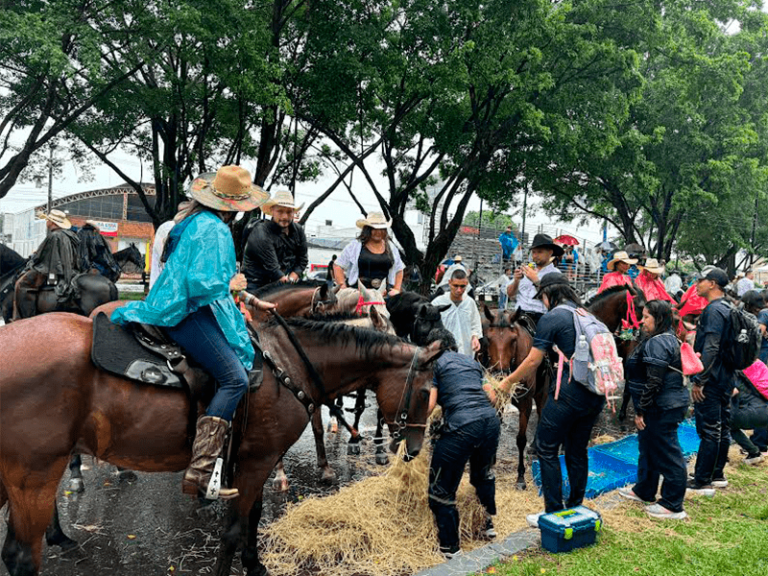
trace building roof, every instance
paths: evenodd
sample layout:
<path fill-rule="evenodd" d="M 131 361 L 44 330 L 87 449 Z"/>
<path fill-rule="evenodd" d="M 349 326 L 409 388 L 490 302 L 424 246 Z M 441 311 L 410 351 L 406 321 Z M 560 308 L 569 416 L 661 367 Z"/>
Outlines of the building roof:
<path fill-rule="evenodd" d="M 47 189 L 43 188 L 15 186 L 6 197 L 0 200 L 0 213 L 9 213 L 14 214 L 24 212 L 31 209 L 38 211 L 45 210 L 47 206 Z M 59 208 L 73 202 L 96 197 L 127 194 L 136 195 L 135 191 L 128 183 L 115 186 L 66 195 L 54 193 L 52 208 Z M 156 187 L 151 183 L 141 183 L 147 195 L 154 196 Z"/>

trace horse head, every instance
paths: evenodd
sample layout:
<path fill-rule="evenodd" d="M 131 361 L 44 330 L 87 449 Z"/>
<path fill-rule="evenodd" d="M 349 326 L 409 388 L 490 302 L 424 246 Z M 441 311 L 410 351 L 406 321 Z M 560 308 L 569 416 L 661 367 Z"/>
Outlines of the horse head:
<path fill-rule="evenodd" d="M 445 329 L 441 317 L 441 313 L 451 307 L 451 305 L 436 306 L 430 303 L 419 303 L 409 337 L 412 342 L 418 345 L 426 345 L 429 341 L 429 334 L 436 329 Z"/>
<path fill-rule="evenodd" d="M 135 264 L 137 267 L 142 268 L 145 266 L 144 257 L 141 253 L 136 244 L 132 242 L 129 246 L 127 256 L 129 261 Z"/>
<path fill-rule="evenodd" d="M 512 312 L 504 310 L 492 311 L 484 304 L 483 335 L 484 339 L 483 360 L 483 365 L 492 372 L 508 374 L 528 353 L 526 351 L 522 356 L 518 345 L 523 343 L 520 330 L 526 330 L 520 324 L 520 311 Z"/>

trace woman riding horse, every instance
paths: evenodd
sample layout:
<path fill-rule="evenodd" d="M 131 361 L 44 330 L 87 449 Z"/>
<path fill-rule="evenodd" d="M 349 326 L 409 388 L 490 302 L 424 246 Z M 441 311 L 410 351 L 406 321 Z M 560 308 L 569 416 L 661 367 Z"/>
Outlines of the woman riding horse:
<path fill-rule="evenodd" d="M 243 290 L 246 284 L 244 276 L 236 274 L 235 245 L 227 225 L 238 211 L 250 211 L 260 206 L 269 198 L 268 194 L 252 183 L 249 172 L 239 166 L 224 166 L 215 173 L 206 173 L 194 180 L 190 188 L 192 199 L 175 217 L 176 224 L 170 234 L 165 249 L 166 266 L 145 301 L 131 303 L 114 311 L 112 321 L 122 324 L 136 322 L 165 327 L 168 334 L 184 348 L 185 352 L 216 379 L 218 388 L 204 415 L 198 419 L 192 459 L 183 479 L 183 492 L 191 494 L 206 493 L 216 460 L 222 452 L 229 427 L 240 399 L 248 388 L 248 372 L 253 365 L 254 352 L 244 320 L 230 292 Z M 274 308 L 273 304 L 249 296 L 250 304 L 263 310 Z M 223 500 L 239 496 L 236 489 L 222 488 L 219 495 Z"/>

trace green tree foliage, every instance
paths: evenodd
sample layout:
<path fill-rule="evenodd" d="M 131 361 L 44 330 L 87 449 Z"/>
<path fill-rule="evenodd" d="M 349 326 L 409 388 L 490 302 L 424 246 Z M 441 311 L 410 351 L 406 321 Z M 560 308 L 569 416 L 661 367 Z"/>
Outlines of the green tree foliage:
<path fill-rule="evenodd" d="M 482 216 L 482 226 L 500 230 L 510 226 L 517 232 L 517 225 L 512 222 L 512 217 L 506 214 L 483 211 Z M 466 213 L 462 225 L 474 227 L 478 227 L 481 223 L 480 213 L 476 211 L 470 211 Z"/>

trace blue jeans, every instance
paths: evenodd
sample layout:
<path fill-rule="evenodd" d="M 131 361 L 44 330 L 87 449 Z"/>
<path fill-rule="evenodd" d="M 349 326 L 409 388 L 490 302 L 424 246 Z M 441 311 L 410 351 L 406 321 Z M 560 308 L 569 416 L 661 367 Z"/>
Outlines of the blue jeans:
<path fill-rule="evenodd" d="M 694 479 L 697 484 L 709 484 L 712 480 L 724 477 L 724 467 L 727 461 L 728 450 L 730 445 L 730 410 L 732 382 L 722 386 L 719 382 L 707 385 L 704 389 L 704 401 L 694 404 L 694 410 L 696 429 L 700 440 L 700 444 L 695 466 Z"/>
<path fill-rule="evenodd" d="M 479 500 L 489 514 L 496 514 L 495 495 L 495 478 L 492 467 L 495 463 L 500 431 L 500 422 L 496 416 L 468 423 L 456 430 L 442 434 L 439 439 L 435 442 L 430 466 L 428 495 L 430 508 L 435 516 L 441 551 L 452 552 L 459 548 L 459 517 L 455 501 L 458 488 L 467 462 L 470 466 L 470 483 L 475 489 Z"/>
<path fill-rule="evenodd" d="M 686 462 L 679 441 L 677 432 L 679 424 L 684 420 L 688 407 L 645 413 L 646 428 L 638 433 L 639 447 L 638 480 L 633 489 L 634 493 L 645 501 L 655 501 L 661 475 L 664 478 L 659 503 L 668 510 L 680 513 L 683 509 L 683 500 L 686 492 L 687 476 Z"/>
<path fill-rule="evenodd" d="M 506 290 L 500 290 L 499 292 L 498 303 L 498 308 L 503 310 L 506 309 L 507 299 L 507 297 Z"/>
<path fill-rule="evenodd" d="M 545 503 L 545 512 L 550 513 L 580 505 L 584 499 L 588 477 L 588 455 L 587 448 L 592 429 L 604 406 L 605 398 L 592 393 L 576 381 L 567 382 L 567 373 L 563 379 L 559 397 L 556 402 L 552 389 L 544 406 L 536 434 L 536 446 L 541 471 L 542 491 Z M 565 461 L 570 487 L 570 495 L 564 507 L 562 492 L 562 477 L 559 455 L 561 445 L 565 447 Z"/>
<path fill-rule="evenodd" d="M 190 314 L 175 327 L 165 329 L 169 336 L 180 345 L 189 356 L 215 378 L 218 388 L 206 411 L 206 415 L 218 417 L 231 422 L 240 399 L 248 389 L 248 373 L 238 357 L 227 341 L 210 307 L 206 306 Z"/>

